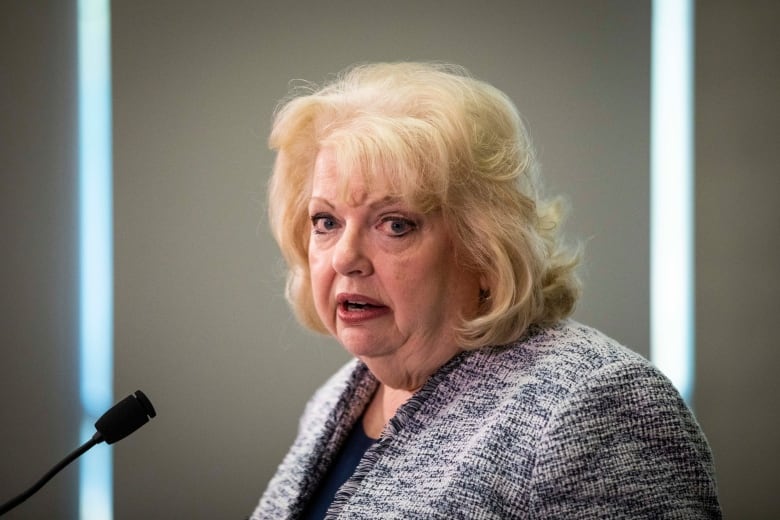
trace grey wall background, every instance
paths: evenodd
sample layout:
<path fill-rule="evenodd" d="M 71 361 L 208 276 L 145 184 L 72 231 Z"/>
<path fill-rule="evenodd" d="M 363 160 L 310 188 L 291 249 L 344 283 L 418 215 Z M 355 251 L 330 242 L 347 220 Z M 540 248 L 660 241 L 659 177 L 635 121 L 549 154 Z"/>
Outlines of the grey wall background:
<path fill-rule="evenodd" d="M 760 519 L 780 517 L 780 501 L 777 494 L 779 457 L 777 443 L 780 426 L 780 386 L 776 372 L 780 363 L 780 343 L 775 326 L 780 305 L 780 145 L 780 43 L 775 35 L 780 16 L 780 4 L 768 1 L 733 2 L 711 0 L 698 2 L 696 79 L 697 83 L 696 206 L 697 333 L 698 337 L 696 411 L 715 453 L 724 510 L 732 518 Z"/>
<path fill-rule="evenodd" d="M 76 115 L 75 2 L 26 2 L 22 0 L 0 3 L 0 501 L 5 502 L 30 485 L 79 444 L 80 411 L 78 397 L 77 331 L 76 142 Z M 78 492 L 75 472 L 53 481 L 21 509 L 3 518 L 45 518 L 55 512 L 62 518 L 75 518 Z"/>
<path fill-rule="evenodd" d="M 283 267 L 265 223 L 265 184 L 273 159 L 265 144 L 273 108 L 293 77 L 318 81 L 356 61 L 431 59 L 457 62 L 509 93 L 525 116 L 540 152 L 549 191 L 569 194 L 573 208 L 568 234 L 587 240 L 586 293 L 576 318 L 598 327 L 645 355 L 649 347 L 648 256 L 650 1 L 494 1 L 481 6 L 471 2 L 219 2 L 168 0 L 161 2 L 113 1 L 116 396 L 142 388 L 157 406 L 159 418 L 115 448 L 116 518 L 241 518 L 249 513 L 294 435 L 298 415 L 309 394 L 347 357 L 333 341 L 302 331 L 289 314 L 283 296 Z M 769 518 L 778 514 L 775 489 L 778 355 L 770 324 L 776 308 L 779 207 L 777 203 L 778 45 L 773 33 L 780 11 L 772 2 L 711 2 L 697 4 L 697 279 L 698 375 L 695 410 L 714 448 L 725 512 L 737 518 Z M 43 8 L 15 0 L 2 4 L 0 120 L 4 254 L 0 255 L 2 370 L 4 394 L 0 432 L 0 500 L 15 494 L 77 444 L 75 353 L 75 134 L 75 10 L 69 2 Z M 73 518 L 76 473 L 73 467 L 10 518 L 38 518 L 46 511 Z"/>

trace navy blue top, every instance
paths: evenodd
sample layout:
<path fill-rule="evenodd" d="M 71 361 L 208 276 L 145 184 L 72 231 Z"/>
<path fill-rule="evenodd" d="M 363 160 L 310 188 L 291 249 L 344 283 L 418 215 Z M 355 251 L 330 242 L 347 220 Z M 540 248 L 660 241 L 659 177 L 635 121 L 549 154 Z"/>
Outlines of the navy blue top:
<path fill-rule="evenodd" d="M 336 493 L 343 483 L 347 481 L 354 471 L 367 449 L 376 441 L 367 436 L 362 425 L 362 416 L 354 425 L 335 459 L 304 510 L 300 518 L 304 520 L 319 520 L 323 519 L 334 498 Z"/>

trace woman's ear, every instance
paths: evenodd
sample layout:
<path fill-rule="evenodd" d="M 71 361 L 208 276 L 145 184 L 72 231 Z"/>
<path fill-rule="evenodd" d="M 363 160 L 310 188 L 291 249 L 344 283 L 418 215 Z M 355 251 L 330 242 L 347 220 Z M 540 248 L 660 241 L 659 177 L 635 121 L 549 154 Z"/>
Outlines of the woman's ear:
<path fill-rule="evenodd" d="M 479 299 L 480 305 L 490 299 L 490 294 L 489 283 L 487 279 L 483 274 L 479 278 Z"/>

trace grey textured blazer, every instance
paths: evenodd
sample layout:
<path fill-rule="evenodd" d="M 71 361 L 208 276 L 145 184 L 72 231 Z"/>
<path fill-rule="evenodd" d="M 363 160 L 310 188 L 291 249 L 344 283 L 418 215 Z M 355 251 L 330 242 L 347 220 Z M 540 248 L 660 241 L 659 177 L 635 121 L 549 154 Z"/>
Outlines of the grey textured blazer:
<path fill-rule="evenodd" d="M 460 353 L 436 372 L 415 396 L 399 408 L 377 443 L 367 451 L 354 474 L 339 490 L 327 518 L 353 519 L 648 518 L 721 518 L 710 450 L 696 421 L 669 381 L 645 360 L 599 332 L 569 320 L 553 328 L 533 328 L 524 338 L 510 345 Z M 363 363 L 354 360 L 332 377 L 311 399 L 300 422 L 300 432 L 253 513 L 252 520 L 296 518 L 378 385 Z"/>

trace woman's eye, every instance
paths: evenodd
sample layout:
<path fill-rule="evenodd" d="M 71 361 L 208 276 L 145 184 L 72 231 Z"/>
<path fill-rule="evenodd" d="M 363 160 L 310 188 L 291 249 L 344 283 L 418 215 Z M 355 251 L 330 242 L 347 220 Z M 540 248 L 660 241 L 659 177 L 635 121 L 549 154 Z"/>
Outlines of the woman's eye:
<path fill-rule="evenodd" d="M 337 227 L 337 222 L 333 217 L 329 215 L 318 214 L 311 217 L 312 225 L 314 232 L 318 234 L 322 234 L 327 233 L 331 231 Z"/>
<path fill-rule="evenodd" d="M 382 229 L 391 236 L 398 237 L 403 236 L 417 228 L 416 224 L 411 220 L 400 217 L 388 217 L 382 220 L 381 225 Z"/>

